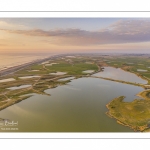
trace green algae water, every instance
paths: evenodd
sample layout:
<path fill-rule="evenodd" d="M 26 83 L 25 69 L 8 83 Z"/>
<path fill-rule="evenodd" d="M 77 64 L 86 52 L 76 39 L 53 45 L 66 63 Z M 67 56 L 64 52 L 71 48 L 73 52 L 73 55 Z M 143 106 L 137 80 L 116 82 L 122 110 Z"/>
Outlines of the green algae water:
<path fill-rule="evenodd" d="M 1 111 L 0 112 L 0 118 L 17 122 L 17 126 L 14 127 L 18 129 L 14 131 L 10 130 L 3 130 L 6 129 L 6 126 L 0 126 L 0 131 L 3 132 L 12 132 L 10 131 L 17 132 L 133 132 L 133 130 L 128 127 L 118 124 L 115 119 L 111 118 L 106 115 L 107 110 L 106 105 L 113 99 L 121 95 L 126 96 L 125 101 L 131 101 L 136 98 L 136 94 L 143 90 L 143 88 L 134 86 L 96 78 L 83 78 L 75 79 L 70 82 L 66 85 L 59 86 L 53 89 L 49 89 L 44 91 L 52 96 L 33 94 L 33 96 L 19 103 L 13 105 Z"/>

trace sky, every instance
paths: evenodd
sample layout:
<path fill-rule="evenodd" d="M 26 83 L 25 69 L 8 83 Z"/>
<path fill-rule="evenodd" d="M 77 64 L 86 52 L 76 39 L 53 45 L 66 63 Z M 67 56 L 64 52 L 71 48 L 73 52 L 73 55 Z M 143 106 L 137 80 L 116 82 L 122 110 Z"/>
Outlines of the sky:
<path fill-rule="evenodd" d="M 33 53 L 69 53 L 90 52 L 97 53 L 95 52 L 106 53 L 110 52 L 113 53 L 150 53 L 150 18 L 0 18 L 0 52 L 6 52 Z"/>

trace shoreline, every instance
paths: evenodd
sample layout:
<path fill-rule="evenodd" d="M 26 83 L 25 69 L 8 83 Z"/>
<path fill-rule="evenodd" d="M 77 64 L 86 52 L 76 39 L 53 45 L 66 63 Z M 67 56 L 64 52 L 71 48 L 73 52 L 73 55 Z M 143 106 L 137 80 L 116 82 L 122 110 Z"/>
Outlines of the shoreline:
<path fill-rule="evenodd" d="M 67 81 L 64 81 L 64 84 L 63 82 L 60 84 L 56 85 L 52 87 L 49 87 L 45 89 L 40 93 L 37 94 L 46 94 L 47 96 L 47 93 L 45 93 L 45 90 L 52 89 L 62 85 L 66 85 L 68 83 L 72 80 L 73 80 L 86 77 L 87 79 L 87 77 L 91 77 L 91 75 L 97 73 L 101 71 L 99 67 L 98 66 L 98 70 L 96 70 L 92 73 L 88 73 L 84 75 L 85 74 L 81 75 L 78 76 L 77 74 L 76 76 L 72 75 L 66 75 L 58 76 L 52 79 L 49 79 L 49 81 L 53 81 L 66 78 L 69 77 L 73 77 L 75 78 Z M 5 105 L 5 104 L 2 106 L 0 106 L 0 111 L 3 110 L 8 107 L 17 103 L 21 102 L 22 100 L 26 100 L 28 98 L 32 96 L 33 95 L 27 96 L 26 96 L 22 95 L 24 96 L 17 98 L 19 99 L 14 100 L 10 100 L 10 102 Z M 28 89 L 29 88 L 24 88 L 24 90 Z"/>
<path fill-rule="evenodd" d="M 135 96 L 137 96 L 146 100 L 150 100 L 150 97 L 149 97 L 146 95 L 150 93 L 150 90 L 145 90 L 140 92 Z"/>
<path fill-rule="evenodd" d="M 6 76 L 10 74 L 12 74 L 16 72 L 26 68 L 35 64 L 41 63 L 46 61 L 49 60 L 57 58 L 61 56 L 61 55 L 65 55 L 63 54 L 54 54 L 50 56 L 42 59 L 37 59 L 26 63 L 20 64 L 22 65 L 17 65 L 4 69 L 0 70 L 0 78 Z"/>
<path fill-rule="evenodd" d="M 121 67 L 109 66 L 107 63 L 108 66 L 103 67 L 105 68 L 106 67 L 110 67 L 114 68 L 118 69 L 116 68 L 121 69 L 126 72 L 131 73 L 137 76 L 138 77 L 139 77 L 144 80 L 148 82 L 144 85 L 146 85 L 150 82 L 148 78 L 140 75 L 137 73 L 132 71 L 128 71 L 124 69 Z M 120 81 L 121 81 L 121 80 L 120 79 Z"/>
<path fill-rule="evenodd" d="M 9 74 L 13 74 L 15 72 L 19 71 L 19 69 L 21 70 L 27 67 L 32 65 L 44 62 L 48 60 L 55 59 L 59 57 L 63 57 L 60 55 L 53 55 L 47 58 L 41 59 L 43 60 L 38 60 L 34 62 L 25 63 L 25 64 L 17 66 L 11 68 L 7 68 L 4 72 L 4 74 L 5 75 L 1 76 L 1 70 L 0 73 L 0 77 L 3 77 Z M 78 76 L 79 77 L 74 76 L 75 78 L 71 80 L 73 80 L 80 78 L 86 77 L 99 78 L 106 80 L 114 81 L 115 82 L 119 82 L 124 84 L 128 84 L 136 86 L 141 86 L 139 87 L 145 88 L 145 86 L 143 85 L 147 85 L 149 81 L 149 80 L 144 78 L 147 82 L 147 84 L 143 84 L 130 82 L 125 81 L 121 80 L 117 80 L 109 78 L 100 77 L 92 76 L 92 75 L 101 71 L 103 66 L 101 66 L 97 65 L 97 63 L 96 62 L 97 67 L 98 67 L 98 70 L 93 72 L 94 73 L 87 73 L 86 75 L 82 75 Z M 25 100 L 31 96 L 24 96 L 22 97 L 21 97 L 15 100 L 15 99 L 2 106 L 0 106 L 0 111 L 10 106 L 20 102 L 23 100 Z M 115 117 L 108 112 L 106 112 L 107 115 L 112 118 L 116 119 L 118 124 L 119 124 L 129 127 L 135 131 L 142 131 L 142 132 L 147 130 L 148 129 L 150 128 L 145 128 L 144 127 L 146 126 L 140 127 L 143 129 L 143 128 L 145 129 L 144 130 L 136 130 L 135 127 L 132 126 L 124 123 L 116 117 Z M 67 84 L 65 83 L 63 84 L 59 84 L 53 87 L 48 88 L 44 90 L 43 89 L 43 93 L 45 93 L 45 90 L 55 88 L 61 85 Z M 138 97 L 146 98 L 142 96 L 142 93 L 147 91 L 145 90 L 137 94 Z M 138 73 L 128 71 L 121 68 L 119 68 L 130 73 L 132 73 L 136 75 L 137 76 L 143 78 L 137 74 Z M 109 111 L 109 105 L 114 99 L 106 105 L 106 106 Z M 53 81 L 56 80 L 57 76 L 55 79 L 49 79 Z M 65 76 L 61 78 L 60 79 L 66 78 Z M 68 81 L 69 83 L 70 81 L 70 80 Z M 72 75 L 67 75 L 70 76 Z M 112 67 L 111 65 L 110 67 Z M 109 68 L 109 65 L 108 66 Z M 21 66 L 21 69 L 20 68 Z"/>
<path fill-rule="evenodd" d="M 8 107 L 20 102 L 27 99 L 28 98 L 32 96 L 24 96 L 22 97 L 18 98 L 20 99 L 14 100 L 13 100 L 2 106 L 0 106 L 0 111 L 6 109 Z"/>
<path fill-rule="evenodd" d="M 139 86 L 143 88 L 144 88 L 144 84 L 140 84 L 139 82 L 139 84 L 137 83 L 129 82 L 121 80 L 118 80 L 110 78 L 99 77 L 95 76 L 90 76 L 93 78 L 98 78 L 111 81 L 117 82 L 121 83 L 126 84 L 137 86 Z"/>
<path fill-rule="evenodd" d="M 148 82 L 144 85 L 148 85 L 150 81 L 149 80 L 149 79 L 143 76 L 142 76 L 137 73 L 132 71 L 128 71 L 122 68 L 119 68 L 127 72 L 133 73 L 135 75 L 141 78 L 142 79 L 147 81 Z"/>
<path fill-rule="evenodd" d="M 111 109 L 113 108 L 109 108 L 112 106 L 110 106 L 112 102 L 120 98 L 121 100 L 120 101 L 122 102 L 124 100 L 125 96 L 122 96 L 115 98 L 112 100 L 107 104 L 106 103 L 106 107 L 108 110 L 106 113 L 107 116 L 116 120 L 117 123 L 122 125 L 125 126 L 126 126 L 132 129 L 136 132 L 136 131 L 145 132 L 149 130 L 150 128 L 146 125 L 148 124 L 146 124 L 142 126 L 137 126 L 128 124 L 123 122 L 118 118 L 114 115 L 111 114 Z M 134 101 L 133 99 L 132 103 Z"/>
<path fill-rule="evenodd" d="M 118 124 L 128 127 L 131 129 L 133 129 L 133 131 L 136 131 L 133 127 L 120 121 L 117 117 L 114 116 L 109 113 L 109 105 L 114 99 L 111 101 L 107 104 L 106 103 L 106 107 L 108 110 L 106 113 L 107 116 L 111 118 L 115 119 Z M 125 97 L 124 96 L 124 98 L 125 98 Z M 115 97 L 115 99 L 116 99 L 116 98 Z"/>
<path fill-rule="evenodd" d="M 125 126 L 129 127 L 129 128 L 133 129 L 133 131 L 147 132 L 150 130 L 149 126 L 148 128 L 147 125 L 143 126 L 138 126 L 139 129 L 137 129 L 137 127 L 127 124 L 123 122 L 116 117 L 109 113 L 110 111 L 109 105 L 110 105 L 113 100 L 118 99 L 116 98 L 112 100 L 107 104 L 106 103 L 106 107 L 108 110 L 106 113 L 107 116 L 116 120 L 117 123 L 122 125 Z M 117 82 L 123 83 L 124 84 L 128 84 L 136 86 L 139 86 L 145 89 L 147 87 L 143 85 L 148 85 L 149 81 L 148 79 L 142 76 L 135 72 L 128 71 L 122 68 L 119 68 L 127 72 L 132 73 L 137 76 L 141 78 L 142 79 L 146 80 L 147 82 L 146 84 L 142 84 L 138 83 L 128 82 L 120 80 L 116 80 L 111 78 L 97 77 L 95 78 L 100 78 L 106 80 Z M 147 93 L 150 93 L 150 90 L 146 90 L 142 91 L 135 95 L 141 98 L 146 100 L 150 100 L 150 97 L 147 97 Z M 116 68 L 117 67 L 111 66 L 108 65 L 108 67 L 112 67 Z M 125 98 L 123 95 L 123 99 Z"/>

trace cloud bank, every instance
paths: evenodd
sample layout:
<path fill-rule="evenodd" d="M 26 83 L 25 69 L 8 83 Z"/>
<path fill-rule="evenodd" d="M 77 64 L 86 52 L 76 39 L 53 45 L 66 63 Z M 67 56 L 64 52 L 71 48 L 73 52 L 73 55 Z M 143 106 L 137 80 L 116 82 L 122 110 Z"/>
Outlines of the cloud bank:
<path fill-rule="evenodd" d="M 64 29 L 44 31 L 44 30 L 39 29 L 27 30 L 20 30 L 12 29 L 14 30 L 6 29 L 0 29 L 1 30 L 11 33 L 29 36 L 42 37 L 47 37 L 48 40 L 55 39 L 55 40 L 50 41 L 54 43 L 52 44 L 72 45 L 77 45 L 81 46 L 88 45 L 92 45 L 111 44 L 130 43 L 145 42 L 146 42 L 150 41 L 150 21 L 148 20 L 144 20 L 140 19 L 138 20 L 121 20 L 113 24 L 112 24 L 106 28 L 96 31 L 90 31 L 78 29 L 70 29 L 62 30 Z"/>

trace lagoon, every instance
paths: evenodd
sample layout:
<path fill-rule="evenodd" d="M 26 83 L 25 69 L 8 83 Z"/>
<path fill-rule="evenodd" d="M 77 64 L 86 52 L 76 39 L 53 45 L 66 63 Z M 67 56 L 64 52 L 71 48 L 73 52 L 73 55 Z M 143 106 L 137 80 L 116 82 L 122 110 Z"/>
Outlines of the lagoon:
<path fill-rule="evenodd" d="M 50 73 L 50 75 L 64 75 L 68 73 L 65 72 L 58 72 L 54 73 Z"/>
<path fill-rule="evenodd" d="M 137 69 L 137 71 L 142 72 L 147 72 L 149 70 Z"/>
<path fill-rule="evenodd" d="M 6 82 L 15 81 L 15 79 L 13 78 L 10 78 L 6 79 L 2 79 L 1 78 L 0 83 Z"/>
<path fill-rule="evenodd" d="M 143 90 L 143 88 L 131 85 L 119 83 L 102 79 L 87 77 L 89 78 L 83 78 L 75 79 L 70 82 L 66 85 L 59 86 L 55 88 L 46 90 L 45 93 L 51 94 L 51 96 L 37 94 L 33 94 L 33 96 L 21 102 L 8 107 L 0 112 L 0 118 L 18 121 L 18 126 L 19 132 L 133 132 L 133 130 L 128 127 L 118 124 L 115 119 L 111 118 L 106 115 L 107 110 L 106 105 L 113 99 L 121 95 L 126 96 L 125 101 L 131 101 L 136 98 L 137 98 L 136 94 Z"/>
<path fill-rule="evenodd" d="M 36 75 L 34 76 L 29 76 L 17 77 L 20 79 L 26 79 L 33 78 L 37 78 L 41 76 Z"/>
<path fill-rule="evenodd" d="M 146 84 L 147 82 L 147 80 L 145 80 L 132 73 L 125 71 L 119 68 L 108 67 L 104 67 L 104 71 L 102 72 L 98 72 L 100 73 L 93 74 L 93 76 L 100 77 L 109 78 L 118 80 L 122 80 L 128 82 L 139 83 Z"/>
<path fill-rule="evenodd" d="M 60 81 L 65 81 L 74 79 L 76 77 L 66 77 L 68 78 L 64 78 L 57 80 Z"/>
<path fill-rule="evenodd" d="M 22 85 L 20 86 L 16 86 L 8 88 L 6 89 L 13 90 L 25 88 L 31 87 L 31 85 Z"/>
<path fill-rule="evenodd" d="M 95 71 L 93 70 L 87 70 L 83 71 L 83 73 L 93 73 Z"/>

